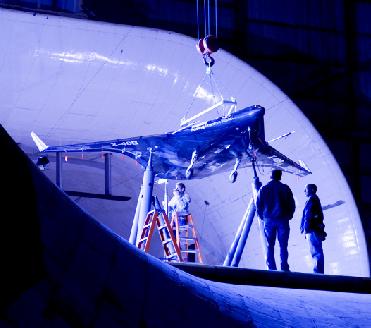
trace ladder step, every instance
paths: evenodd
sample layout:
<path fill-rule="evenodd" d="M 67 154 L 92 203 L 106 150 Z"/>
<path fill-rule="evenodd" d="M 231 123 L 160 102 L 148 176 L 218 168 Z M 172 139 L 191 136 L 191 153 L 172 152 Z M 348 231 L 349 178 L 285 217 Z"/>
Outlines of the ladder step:
<path fill-rule="evenodd" d="M 172 239 L 170 238 L 163 240 L 162 243 L 164 245 L 170 242 L 172 242 Z"/>
<path fill-rule="evenodd" d="M 176 253 L 172 254 L 167 256 L 165 256 L 165 259 L 169 260 L 173 259 L 178 260 L 178 257 Z"/>
<path fill-rule="evenodd" d="M 143 237 L 145 238 L 140 239 L 138 243 L 138 244 L 144 241 L 148 240 L 148 237 Z"/>
<path fill-rule="evenodd" d="M 174 261 L 179 262 L 179 259 L 176 257 L 171 258 L 163 257 L 158 258 L 163 261 Z"/>
<path fill-rule="evenodd" d="M 158 230 L 160 230 L 168 227 L 167 226 L 166 224 L 164 225 L 162 225 L 158 227 Z"/>
<path fill-rule="evenodd" d="M 181 250 L 182 253 L 191 253 L 195 254 L 199 252 L 199 250 Z"/>
<path fill-rule="evenodd" d="M 194 228 L 193 227 L 193 225 L 182 225 L 184 226 L 179 226 L 179 230 L 186 230 Z"/>
<path fill-rule="evenodd" d="M 176 235 L 180 240 L 177 240 L 180 251 L 182 255 L 182 259 L 186 262 L 196 262 L 203 263 L 201 256 L 201 251 L 199 247 L 199 241 L 195 227 L 192 215 L 191 214 L 187 215 L 187 221 L 186 219 L 187 224 L 181 225 L 178 223 L 186 223 L 183 221 L 181 222 L 181 220 L 177 214 L 174 214 L 173 217 L 172 222 L 178 222 L 175 227 Z M 173 231 L 175 229 L 172 227 Z"/>
<path fill-rule="evenodd" d="M 186 241 L 194 241 L 198 239 L 194 237 L 181 237 L 180 235 L 179 239 Z"/>

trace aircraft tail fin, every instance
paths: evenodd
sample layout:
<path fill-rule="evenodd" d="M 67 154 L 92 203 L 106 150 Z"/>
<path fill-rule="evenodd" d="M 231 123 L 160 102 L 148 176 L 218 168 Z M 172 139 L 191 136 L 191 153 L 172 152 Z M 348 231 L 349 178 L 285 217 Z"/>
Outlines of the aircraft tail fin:
<path fill-rule="evenodd" d="M 40 139 L 36 133 L 32 131 L 31 134 L 31 136 L 37 147 L 40 152 L 41 152 L 48 148 L 48 146 Z"/>

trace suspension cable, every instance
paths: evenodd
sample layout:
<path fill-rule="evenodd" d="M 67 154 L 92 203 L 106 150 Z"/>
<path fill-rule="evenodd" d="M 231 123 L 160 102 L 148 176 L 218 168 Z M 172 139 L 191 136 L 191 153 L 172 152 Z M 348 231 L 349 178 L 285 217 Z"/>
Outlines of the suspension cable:
<path fill-rule="evenodd" d="M 211 34 L 210 33 L 210 0 L 207 0 L 207 10 L 208 24 L 208 28 L 207 35 Z"/>
<path fill-rule="evenodd" d="M 215 35 L 217 38 L 218 34 L 218 2 L 219 1 L 215 0 Z"/>
<path fill-rule="evenodd" d="M 211 29 L 211 24 L 212 16 L 210 6 L 211 8 L 210 0 L 203 0 L 202 7 L 203 5 L 203 13 L 204 29 L 204 33 L 203 37 L 205 37 L 212 34 Z M 201 28 L 200 25 L 201 16 L 200 9 L 200 4 L 199 0 L 196 0 L 196 5 L 197 27 L 197 37 L 199 40 L 201 36 L 200 33 Z M 218 35 L 218 0 L 214 0 L 214 7 L 215 33 L 215 37 L 219 36 Z"/>
<path fill-rule="evenodd" d="M 199 0 L 197 0 L 196 3 L 196 9 L 197 25 L 197 40 L 201 39 L 200 38 L 200 29 L 199 14 Z"/>
<path fill-rule="evenodd" d="M 206 9 L 206 1 L 208 0 L 204 0 L 204 29 L 205 31 L 204 36 L 208 35 L 207 34 L 207 24 Z"/>
<path fill-rule="evenodd" d="M 219 98 L 223 99 L 223 96 L 221 92 L 213 72 L 210 72 L 209 77 L 209 83 L 211 92 L 214 96 L 221 97 Z"/>

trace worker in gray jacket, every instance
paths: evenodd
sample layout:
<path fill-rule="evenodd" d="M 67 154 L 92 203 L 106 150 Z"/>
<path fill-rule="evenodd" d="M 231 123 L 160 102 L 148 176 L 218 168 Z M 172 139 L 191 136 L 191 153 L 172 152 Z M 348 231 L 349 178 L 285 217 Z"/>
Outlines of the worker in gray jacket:
<path fill-rule="evenodd" d="M 191 200 L 190 196 L 185 192 L 186 188 L 184 184 L 180 182 L 176 184 L 176 187 L 173 192 L 173 196 L 168 205 L 169 205 L 170 212 L 173 214 L 176 213 L 178 216 L 180 226 L 181 225 L 186 225 L 187 223 L 186 218 L 189 213 L 190 215 L 189 206 Z"/>
<path fill-rule="evenodd" d="M 276 169 L 272 171 L 271 179 L 266 185 L 262 186 L 258 192 L 256 206 L 257 214 L 264 224 L 264 232 L 267 246 L 266 263 L 269 270 L 277 270 L 277 268 L 274 256 L 274 248 L 276 239 L 277 237 L 280 247 L 281 270 L 285 271 L 289 271 L 288 256 L 288 243 L 290 230 L 289 223 L 293 216 L 295 209 L 295 203 L 291 189 L 288 185 L 281 183 L 282 171 Z"/>

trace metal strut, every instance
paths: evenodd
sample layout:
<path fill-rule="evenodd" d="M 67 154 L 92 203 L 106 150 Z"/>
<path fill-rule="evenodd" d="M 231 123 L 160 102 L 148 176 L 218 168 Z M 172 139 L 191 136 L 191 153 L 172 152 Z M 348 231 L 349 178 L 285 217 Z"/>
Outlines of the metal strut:
<path fill-rule="evenodd" d="M 135 215 L 133 220 L 133 224 L 131 229 L 131 233 L 129 238 L 129 242 L 135 245 L 140 238 L 140 235 L 143 229 L 144 222 L 151 208 L 151 203 L 153 186 L 154 182 L 154 174 L 152 166 L 152 149 L 149 149 L 150 153 L 148 163 L 143 175 L 143 180 L 142 184 L 141 191 L 138 198 L 138 202 Z"/>
<path fill-rule="evenodd" d="M 259 190 L 262 184 L 259 179 L 257 175 L 255 164 L 255 157 L 252 160 L 252 165 L 254 176 L 252 186 L 252 196 L 240 224 L 233 242 L 223 264 L 225 266 L 231 266 L 238 267 L 248 236 L 255 215 L 256 209 L 256 197 Z"/>

